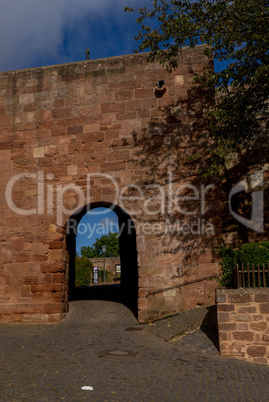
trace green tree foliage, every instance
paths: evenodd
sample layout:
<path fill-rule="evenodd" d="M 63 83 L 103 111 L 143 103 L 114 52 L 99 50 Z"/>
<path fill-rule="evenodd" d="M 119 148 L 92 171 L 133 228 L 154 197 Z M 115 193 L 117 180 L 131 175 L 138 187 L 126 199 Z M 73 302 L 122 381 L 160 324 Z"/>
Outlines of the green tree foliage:
<path fill-rule="evenodd" d="M 139 42 L 137 51 L 149 51 L 149 61 L 157 60 L 166 65 L 171 69 L 177 66 L 179 51 L 184 46 L 194 47 L 201 43 L 208 45 L 205 51 L 206 55 L 211 56 L 218 62 L 225 62 L 227 67 L 218 72 L 208 70 L 193 79 L 206 87 L 216 88 L 219 93 L 218 101 L 210 116 L 211 123 L 207 134 L 214 139 L 210 153 L 218 156 L 220 161 L 230 151 L 238 151 L 251 142 L 260 131 L 261 126 L 268 122 L 269 110 L 268 106 L 269 88 L 269 19 L 268 0 L 186 0 L 182 1 L 174 0 L 153 0 L 151 8 L 143 7 L 137 10 L 127 7 L 124 11 L 137 11 L 139 15 L 137 23 L 142 27 L 136 38 Z"/>
<path fill-rule="evenodd" d="M 93 266 L 90 260 L 84 256 L 81 257 L 76 257 L 75 268 L 75 274 L 76 278 L 75 283 L 76 286 L 87 286 L 90 284 L 92 275 L 92 270 Z"/>
<path fill-rule="evenodd" d="M 118 233 L 113 233 L 109 232 L 107 235 L 103 235 L 103 236 L 96 240 L 92 247 L 88 246 L 84 246 L 82 247 L 80 252 L 82 256 L 89 258 L 98 258 L 103 256 L 102 250 L 102 246 L 105 245 L 106 247 L 106 257 L 117 257 L 119 254 L 119 237 Z"/>

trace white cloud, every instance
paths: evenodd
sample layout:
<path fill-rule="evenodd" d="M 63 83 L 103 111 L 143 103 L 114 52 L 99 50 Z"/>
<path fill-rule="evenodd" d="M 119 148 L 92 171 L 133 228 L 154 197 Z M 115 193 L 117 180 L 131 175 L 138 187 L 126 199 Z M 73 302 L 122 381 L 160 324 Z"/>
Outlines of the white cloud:
<path fill-rule="evenodd" d="M 105 38 L 109 38 L 118 32 L 121 27 L 124 31 L 118 38 L 122 43 L 123 51 L 130 42 L 131 32 L 128 31 L 128 22 L 132 16 L 123 13 L 123 6 L 144 4 L 143 0 L 49 0 L 0 0 L 1 11 L 0 16 L 0 71 L 29 67 L 50 63 L 60 63 L 74 60 L 81 55 L 80 60 L 85 59 L 85 42 L 93 43 L 96 47 L 102 44 L 102 32 Z M 68 37 L 68 44 L 65 36 L 66 32 L 74 32 L 74 37 Z M 96 31 L 100 32 L 99 37 L 93 36 Z M 132 21 L 136 20 L 133 14 Z"/>

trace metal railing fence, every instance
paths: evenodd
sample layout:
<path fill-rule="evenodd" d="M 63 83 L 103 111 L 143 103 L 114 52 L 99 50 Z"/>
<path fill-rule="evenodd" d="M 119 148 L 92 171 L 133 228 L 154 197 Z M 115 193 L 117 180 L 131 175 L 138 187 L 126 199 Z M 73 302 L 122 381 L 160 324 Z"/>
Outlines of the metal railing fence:
<path fill-rule="evenodd" d="M 269 263 L 267 264 L 250 264 L 242 265 L 236 264 L 234 272 L 234 288 L 262 288 L 269 287 Z"/>

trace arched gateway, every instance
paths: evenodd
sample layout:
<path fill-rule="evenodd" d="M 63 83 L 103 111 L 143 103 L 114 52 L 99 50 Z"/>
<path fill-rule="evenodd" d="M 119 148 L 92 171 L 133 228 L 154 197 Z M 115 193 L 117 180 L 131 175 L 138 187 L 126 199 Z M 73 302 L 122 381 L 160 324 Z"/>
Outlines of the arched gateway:
<path fill-rule="evenodd" d="M 76 238 L 78 231 L 78 226 L 80 221 L 87 211 L 102 207 L 113 210 L 116 214 L 118 218 L 119 230 L 119 245 L 121 268 L 121 274 L 120 293 L 122 298 L 137 316 L 138 308 L 137 302 L 138 300 L 138 269 L 137 256 L 136 233 L 134 222 L 128 214 L 120 207 L 107 202 L 99 202 L 86 205 L 74 213 L 67 222 L 66 229 L 67 250 L 69 255 L 69 295 L 76 297 L 75 280 L 75 268 L 76 246 Z M 88 228 L 88 232 L 86 228 L 88 235 L 89 235 L 92 228 Z M 102 215 L 98 217 L 102 219 Z M 105 220 L 105 213 L 103 217 Z"/>
<path fill-rule="evenodd" d="M 125 56 L 26 70 L 0 73 L 0 181 L 1 191 L 0 238 L 0 319 L 4 321 L 59 321 L 68 310 L 69 276 L 72 272 L 72 236 L 68 232 L 67 223 L 76 213 L 76 223 L 87 209 L 99 205 L 114 206 L 120 220 L 125 223 L 121 243 L 123 265 L 134 264 L 124 280 L 126 292 L 136 293 L 139 320 L 145 320 L 199 305 L 213 304 L 216 282 L 205 280 L 219 272 L 213 252 L 221 231 L 215 182 L 207 182 L 199 176 L 203 161 L 198 165 L 189 157 L 209 146 L 200 135 L 205 130 L 207 114 L 213 103 L 213 94 L 193 83 L 193 77 L 214 64 L 204 54 L 204 46 L 194 49 L 184 49 L 179 56 L 179 67 L 171 73 L 157 63 L 146 63 L 147 54 Z"/>

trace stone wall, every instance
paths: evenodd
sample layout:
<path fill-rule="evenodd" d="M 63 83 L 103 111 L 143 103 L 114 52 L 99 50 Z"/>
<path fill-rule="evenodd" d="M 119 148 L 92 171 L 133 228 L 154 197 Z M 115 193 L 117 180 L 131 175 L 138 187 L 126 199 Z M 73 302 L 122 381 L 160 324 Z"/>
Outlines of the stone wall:
<path fill-rule="evenodd" d="M 238 358 L 257 363 L 269 364 L 269 288 L 261 289 L 244 289 L 216 289 L 216 294 L 218 321 L 219 340 L 220 354 L 224 356 Z"/>
<path fill-rule="evenodd" d="M 150 289 L 163 288 L 219 272 L 214 248 L 221 236 L 217 185 L 201 178 L 200 174 L 205 158 L 196 163 L 186 158 L 208 147 L 208 141 L 200 136 L 206 128 L 208 110 L 213 106 L 214 94 L 193 84 L 193 77 L 208 67 L 212 68 L 214 62 L 205 57 L 203 45 L 195 49 L 183 49 L 177 69 L 170 74 L 159 63 L 147 63 L 147 54 L 125 56 L 10 72 L 0 73 L 0 301 L 0 321 L 19 321 L 38 318 L 46 321 L 60 319 L 68 309 L 69 288 L 74 282 L 75 239 L 67 238 L 68 223 L 73 219 L 77 223 L 88 210 L 97 207 L 114 207 L 120 222 L 132 225 L 131 235 L 125 230 L 120 239 L 122 267 L 122 283 L 136 287 L 138 316 L 141 320 L 201 304 L 212 304 L 212 293 L 216 283 L 200 282 L 183 290 L 175 290 L 147 299 L 146 294 Z M 165 87 L 160 90 L 155 85 L 165 80 Z"/>
<path fill-rule="evenodd" d="M 111 273 L 115 276 L 115 266 L 116 264 L 120 264 L 120 257 L 107 257 L 105 260 L 105 269 Z M 90 258 L 91 263 L 92 261 L 93 266 L 97 266 L 99 267 L 99 271 L 104 269 L 104 258 Z"/>

